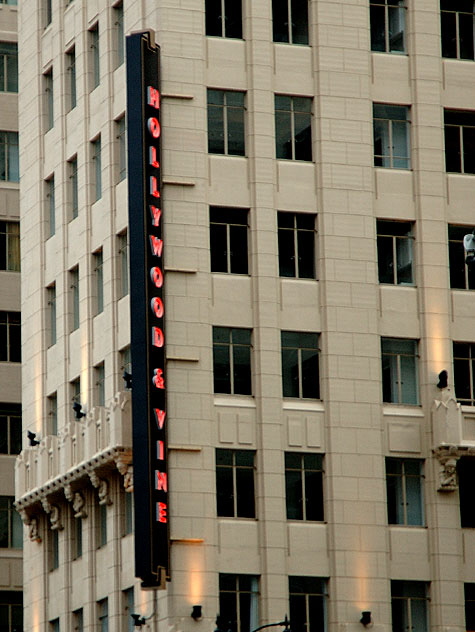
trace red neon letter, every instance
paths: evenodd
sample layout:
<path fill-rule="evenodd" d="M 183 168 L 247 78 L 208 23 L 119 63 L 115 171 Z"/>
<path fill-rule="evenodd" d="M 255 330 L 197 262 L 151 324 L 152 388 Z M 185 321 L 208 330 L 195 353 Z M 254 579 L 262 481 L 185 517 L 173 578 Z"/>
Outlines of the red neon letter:
<path fill-rule="evenodd" d="M 160 109 L 160 94 L 158 90 L 148 85 L 147 90 L 147 103 L 156 109 Z"/>
<path fill-rule="evenodd" d="M 163 490 L 163 491 L 167 492 L 167 473 L 159 472 L 161 471 L 156 470 L 156 489 L 159 490 Z"/>
<path fill-rule="evenodd" d="M 160 257 L 162 256 L 163 244 L 163 240 L 160 239 L 152 235 L 149 236 L 152 251 L 152 255 Z"/>
<path fill-rule="evenodd" d="M 159 120 L 153 117 L 150 117 L 147 122 L 149 131 L 151 134 L 153 138 L 158 138 L 160 135 L 160 125 Z"/>
<path fill-rule="evenodd" d="M 161 209 L 158 208 L 152 205 L 149 206 L 152 217 L 152 224 L 155 226 L 159 226 L 161 214 L 162 213 Z"/>
<path fill-rule="evenodd" d="M 153 267 L 150 271 L 151 280 L 157 288 L 161 288 L 163 284 L 163 274 L 160 268 L 158 267 Z"/>
<path fill-rule="evenodd" d="M 149 164 L 155 168 L 159 168 L 160 166 L 159 162 L 158 162 L 156 153 L 156 149 L 154 146 L 150 146 L 149 149 Z"/>
<path fill-rule="evenodd" d="M 157 441 L 157 459 L 160 460 L 164 460 L 164 442 L 162 441 Z"/>
<path fill-rule="evenodd" d="M 152 345 L 160 348 L 163 347 L 164 343 L 164 337 L 163 333 L 161 329 L 157 327 L 152 327 Z"/>
<path fill-rule="evenodd" d="M 166 503 L 161 502 L 157 502 L 157 521 L 161 523 L 167 523 L 167 507 Z"/>
<path fill-rule="evenodd" d="M 160 430 L 162 429 L 164 424 L 166 415 L 166 411 L 165 411 L 155 408 L 154 411 L 157 424 Z"/>
<path fill-rule="evenodd" d="M 163 389 L 165 388 L 165 384 L 163 376 L 163 370 L 161 369 L 156 369 L 158 368 L 154 369 L 154 376 L 152 379 L 152 381 L 155 387 L 159 389 Z"/>
<path fill-rule="evenodd" d="M 151 307 L 152 311 L 157 318 L 161 318 L 163 316 L 164 312 L 164 307 L 162 299 L 158 297 L 154 297 L 151 301 Z"/>
<path fill-rule="evenodd" d="M 160 192 L 158 188 L 157 178 L 155 176 L 151 176 L 150 179 L 150 194 L 156 198 L 160 198 Z"/>

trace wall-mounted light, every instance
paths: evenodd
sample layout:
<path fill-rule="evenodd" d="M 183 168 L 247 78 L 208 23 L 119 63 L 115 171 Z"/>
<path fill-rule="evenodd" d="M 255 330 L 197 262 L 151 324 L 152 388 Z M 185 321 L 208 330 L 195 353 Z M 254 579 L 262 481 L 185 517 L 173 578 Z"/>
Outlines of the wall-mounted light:
<path fill-rule="evenodd" d="M 125 388 L 127 389 L 131 389 L 132 387 L 132 374 L 124 370 L 122 377 L 125 383 Z"/>
<path fill-rule="evenodd" d="M 85 414 L 82 410 L 82 407 L 80 403 L 75 401 L 72 406 L 75 416 L 76 419 L 79 420 L 86 415 Z"/>
<path fill-rule="evenodd" d="M 371 611 L 362 611 L 362 615 L 360 621 L 360 622 L 364 627 L 368 627 L 371 623 L 372 625 Z"/>
<path fill-rule="evenodd" d="M 32 447 L 34 447 L 40 444 L 40 441 L 36 439 L 36 433 L 30 432 L 32 431 L 27 431 L 27 437 L 29 441 L 29 445 Z"/>
<path fill-rule="evenodd" d="M 202 619 L 202 606 L 200 605 L 195 605 L 192 607 L 191 618 L 192 618 L 196 621 L 198 621 Z"/>
<path fill-rule="evenodd" d="M 140 627 L 145 624 L 145 617 L 142 617 L 140 614 L 132 613 L 131 616 L 133 620 L 134 624 L 133 622 L 134 627 Z"/>
<path fill-rule="evenodd" d="M 446 370 L 442 370 L 438 375 L 439 381 L 437 385 L 437 388 L 442 389 L 447 388 L 448 384 L 448 373 Z"/>

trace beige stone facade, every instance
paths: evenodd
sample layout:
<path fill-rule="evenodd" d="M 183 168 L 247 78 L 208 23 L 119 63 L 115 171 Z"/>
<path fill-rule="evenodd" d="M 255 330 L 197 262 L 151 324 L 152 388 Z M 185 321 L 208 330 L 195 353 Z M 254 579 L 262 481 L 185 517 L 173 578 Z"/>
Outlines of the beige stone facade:
<path fill-rule="evenodd" d="M 12 4 L 0 4 L 0 130 L 2 150 L 0 173 L 0 231 L 1 235 L 0 294 L 0 316 L 2 323 L 0 373 L 0 541 L 0 595 L 1 623 L 5 623 L 4 616 L 17 621 L 21 614 L 22 592 L 22 571 L 21 526 L 14 512 L 15 489 L 14 474 L 15 459 L 19 449 L 21 426 L 21 392 L 20 339 L 15 347 L 18 355 L 11 355 L 6 348 L 7 329 L 10 325 L 10 315 L 20 324 L 20 266 L 18 229 L 19 225 L 19 188 L 17 167 L 10 171 L 5 168 L 5 156 L 15 159 L 13 154 L 17 154 L 17 147 L 10 146 L 6 149 L 10 142 L 17 146 L 16 133 L 18 129 L 16 74 L 17 7 Z"/>
<path fill-rule="evenodd" d="M 25 631 L 106 630 L 117 632 L 130 629 L 130 611 L 148 617 L 143 629 L 205 632 L 214 629 L 219 607 L 219 574 L 252 576 L 258 580 L 257 614 L 251 627 L 282 620 L 289 607 L 289 577 L 319 578 L 325 587 L 325 626 L 329 632 L 361 630 L 361 611 L 370 611 L 375 630 L 399 630 L 390 609 L 399 598 L 413 615 L 415 632 L 464 630 L 464 584 L 475 583 L 475 530 L 461 527 L 456 462 L 475 451 L 475 408 L 454 401 L 453 342 L 474 342 L 475 293 L 450 287 L 447 225 L 473 227 L 474 174 L 445 172 L 444 111 L 474 109 L 475 62 L 442 58 L 439 0 L 406 3 L 406 54 L 372 52 L 368 0 L 309 0 L 309 45 L 273 42 L 272 0 L 243 0 L 243 39 L 206 36 L 204 0 L 52 0 L 50 17 L 44 0 L 22 0 L 19 10 L 22 254 L 23 422 L 42 439 L 37 447 L 25 446 L 17 462 L 17 504 L 25 519 Z M 125 70 L 119 46 L 122 15 L 125 33 L 152 28 L 162 56 L 162 195 L 165 238 L 171 578 L 166 591 L 144 592 L 134 577 L 133 538 L 128 522 L 132 484 L 130 392 L 123 386 L 130 339 L 129 295 L 124 289 L 124 236 L 127 230 L 127 179 L 121 179 L 120 121 L 126 111 Z M 216 516 L 216 449 L 254 451 L 255 518 Z M 209 207 L 248 209 L 249 274 L 210 273 Z M 252 329 L 251 395 L 213 393 L 213 327 Z M 324 520 L 287 519 L 284 453 L 323 455 Z M 282 397 L 281 331 L 319 334 L 320 397 Z M 219 155 L 208 152 L 207 90 L 245 93 L 245 155 Z M 316 279 L 279 276 L 278 211 L 315 217 Z M 275 95 L 311 99 L 311 160 L 276 159 Z M 402 169 L 374 166 L 373 103 L 402 107 L 410 153 Z M 378 282 L 377 220 L 410 224 L 412 283 Z M 420 518 L 388 520 L 385 458 L 390 465 L 420 465 Z M 405 351 L 382 360 L 382 341 L 412 341 L 414 350 L 406 380 L 415 380 L 408 398 L 382 394 L 382 385 L 404 391 Z M 410 599 L 424 603 L 426 622 L 411 611 Z M 55 226 L 51 231 L 49 193 L 53 177 Z M 436 388 L 440 371 L 447 370 L 450 390 Z M 202 604 L 203 619 L 195 622 L 189 615 L 193 605 Z M 73 396 L 86 416 L 74 419 Z"/>

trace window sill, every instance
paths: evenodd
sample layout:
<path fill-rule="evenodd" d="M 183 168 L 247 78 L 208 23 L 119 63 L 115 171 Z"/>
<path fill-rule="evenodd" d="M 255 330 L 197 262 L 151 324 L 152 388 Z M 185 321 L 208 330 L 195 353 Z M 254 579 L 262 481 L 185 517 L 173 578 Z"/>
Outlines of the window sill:
<path fill-rule="evenodd" d="M 242 395 L 220 394 L 214 394 L 214 403 L 216 406 L 231 407 L 256 408 L 256 402 L 252 396 Z"/>
<path fill-rule="evenodd" d="M 389 403 L 383 402 L 383 415 L 400 416 L 424 417 L 424 413 L 420 404 L 416 405 L 404 404 Z"/>
<path fill-rule="evenodd" d="M 302 410 L 324 412 L 324 403 L 320 400 L 312 400 L 310 399 L 306 400 L 294 399 L 288 398 L 290 399 L 284 399 L 282 406 L 283 410 Z"/>

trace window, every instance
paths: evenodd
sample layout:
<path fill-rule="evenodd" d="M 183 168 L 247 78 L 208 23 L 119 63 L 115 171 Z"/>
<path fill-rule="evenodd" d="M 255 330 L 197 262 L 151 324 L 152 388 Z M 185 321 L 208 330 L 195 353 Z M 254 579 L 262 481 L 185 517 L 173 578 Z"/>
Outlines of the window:
<path fill-rule="evenodd" d="M 118 182 L 119 182 L 125 179 L 127 175 L 127 161 L 126 138 L 126 121 L 124 115 L 115 122 L 116 131 L 117 147 L 118 173 Z"/>
<path fill-rule="evenodd" d="M 401 404 L 418 405 L 419 401 L 418 396 L 417 353 L 417 341 L 413 340 L 389 338 L 382 338 L 382 369 L 383 391 L 383 402 Z"/>
<path fill-rule="evenodd" d="M 77 104 L 76 76 L 76 62 L 75 47 L 72 47 L 66 54 L 66 61 L 68 97 L 68 109 L 71 110 L 75 108 Z"/>
<path fill-rule="evenodd" d="M 21 362 L 21 344 L 20 321 L 20 313 L 14 312 L 0 312 L 0 362 L 4 361 L 13 362 Z"/>
<path fill-rule="evenodd" d="M 0 0 L 0 4 L 11 5 L 17 5 L 17 0 Z"/>
<path fill-rule="evenodd" d="M 80 378 L 78 377 L 70 382 L 70 393 L 71 401 L 74 403 L 81 403 L 81 389 Z"/>
<path fill-rule="evenodd" d="M 391 589 L 392 632 L 405 632 L 410 629 L 413 632 L 428 632 L 427 617 L 427 584 L 419 581 L 391 580 Z"/>
<path fill-rule="evenodd" d="M 473 502 L 473 490 L 475 482 L 475 458 L 471 457 L 461 457 L 457 463 L 457 473 L 459 488 L 460 518 L 462 528 L 475 528 L 475 505 Z"/>
<path fill-rule="evenodd" d="M 221 517 L 230 517 L 255 518 L 254 475 L 254 464 L 255 452 L 250 450 L 238 450 L 216 449 L 216 478 L 217 500 L 217 515 Z"/>
<path fill-rule="evenodd" d="M 47 535 L 47 547 L 48 563 L 48 567 L 49 573 L 59 568 L 59 533 L 57 529 L 53 530 L 48 528 Z"/>
<path fill-rule="evenodd" d="M 74 561 L 82 557 L 83 550 L 82 547 L 82 528 L 83 526 L 81 517 L 74 517 L 74 510 L 71 505 L 71 536 L 72 558 Z"/>
<path fill-rule="evenodd" d="M 475 289 L 475 267 L 465 265 L 465 253 L 463 243 L 464 235 L 472 233 L 472 227 L 449 225 L 448 230 L 449 257 L 450 285 L 451 289 L 461 289 L 470 290 Z"/>
<path fill-rule="evenodd" d="M 258 578 L 251 575 L 245 575 L 225 574 L 219 573 L 219 603 L 218 628 L 230 632 L 249 632 L 259 626 L 258 607 Z"/>
<path fill-rule="evenodd" d="M 475 112 L 456 110 L 444 110 L 445 155 L 446 169 L 447 172 L 470 174 L 475 174 Z"/>
<path fill-rule="evenodd" d="M 386 458 L 386 479 L 388 522 L 395 525 L 418 526 L 424 525 L 422 483 L 423 485 L 423 465 L 422 461 L 415 459 Z"/>
<path fill-rule="evenodd" d="M 54 125 L 54 104 L 53 81 L 53 69 L 51 68 L 43 74 L 44 97 L 44 105 L 45 127 L 46 131 L 50 130 Z"/>
<path fill-rule="evenodd" d="M 127 295 L 129 291 L 129 276 L 128 253 L 128 233 L 125 231 L 118 235 L 119 275 L 119 299 Z"/>
<path fill-rule="evenodd" d="M 323 458 L 321 454 L 287 452 L 285 456 L 286 507 L 287 511 L 287 519 L 292 520 L 323 521 L 323 469 L 322 464 Z"/>
<path fill-rule="evenodd" d="M 0 454 L 19 454 L 22 447 L 22 423 L 21 404 L 0 403 Z"/>
<path fill-rule="evenodd" d="M 474 9 L 473 0 L 440 0 L 441 18 L 442 56 L 446 58 L 452 58 L 474 60 Z"/>
<path fill-rule="evenodd" d="M 251 330 L 225 327 L 213 327 L 213 353 L 214 393 L 222 393 L 248 395 L 252 395 L 251 380 Z"/>
<path fill-rule="evenodd" d="M 18 59 L 17 44 L 9 42 L 0 42 L 0 92 L 18 92 Z"/>
<path fill-rule="evenodd" d="M 99 406 L 105 406 L 105 377 L 104 362 L 94 367 L 95 391 L 95 404 Z"/>
<path fill-rule="evenodd" d="M 124 505 L 124 509 L 122 529 L 122 535 L 125 536 L 134 533 L 134 514 L 133 510 L 134 508 L 133 493 L 123 490 Z"/>
<path fill-rule="evenodd" d="M 304 278 L 315 279 L 315 216 L 310 214 L 278 212 L 278 240 L 279 262 L 279 273 L 281 277 Z"/>
<path fill-rule="evenodd" d="M 413 285 L 414 281 L 413 274 L 413 244 L 412 223 L 408 222 L 400 222 L 377 220 L 377 241 L 379 282 L 382 283 L 400 285 Z"/>
<path fill-rule="evenodd" d="M 44 28 L 46 28 L 52 21 L 52 0 L 43 0 L 44 2 Z"/>
<path fill-rule="evenodd" d="M 0 591 L 0 629 L 4 632 L 23 632 L 23 597 L 22 592 L 14 591 Z"/>
<path fill-rule="evenodd" d="M 130 587 L 122 592 L 123 614 L 124 619 L 126 622 L 125 628 L 127 632 L 136 632 L 136 628 L 134 625 L 134 621 L 130 615 L 135 612 L 134 599 L 134 588 Z"/>
<path fill-rule="evenodd" d="M 409 108 L 405 106 L 381 104 L 373 104 L 374 157 L 374 166 L 381 167 L 399 169 L 410 169 L 409 131 Z"/>
<path fill-rule="evenodd" d="M 0 181 L 4 181 L 19 182 L 19 157 L 18 136 L 18 132 L 0 131 Z"/>
<path fill-rule="evenodd" d="M 68 165 L 69 191 L 68 190 L 69 197 L 69 201 L 71 208 L 71 219 L 77 218 L 79 209 L 78 202 L 78 170 L 77 157 L 73 157 L 72 159 L 68 161 Z"/>
<path fill-rule="evenodd" d="M 58 413 L 57 394 L 53 393 L 47 397 L 48 428 L 48 434 L 53 435 L 57 435 L 58 429 Z"/>
<path fill-rule="evenodd" d="M 96 546 L 98 549 L 104 547 L 107 543 L 107 504 L 98 504 L 96 501 L 95 508 L 95 517 L 96 539 Z"/>
<path fill-rule="evenodd" d="M 321 578 L 298 576 L 289 576 L 289 601 L 290 619 L 292 622 L 292 632 L 324 632 L 326 628 L 326 621 L 325 610 L 327 593 L 326 590 L 326 580 Z"/>
<path fill-rule="evenodd" d="M 55 217 L 55 182 L 54 175 L 53 175 L 45 181 L 46 201 L 46 216 L 48 235 L 46 236 L 50 237 L 55 234 L 55 228 L 56 224 Z"/>
<path fill-rule="evenodd" d="M 465 628 L 467 631 L 475 629 L 475 583 L 464 583 L 465 609 Z"/>
<path fill-rule="evenodd" d="M 84 632 L 83 613 L 83 609 L 81 608 L 73 612 L 72 615 L 73 631 L 76 632 Z"/>
<path fill-rule="evenodd" d="M 71 311 L 70 330 L 73 331 L 79 328 L 80 321 L 79 304 L 79 271 L 78 266 L 69 271 L 70 289 L 70 307 Z"/>
<path fill-rule="evenodd" d="M 273 38 L 273 42 L 281 42 L 293 44 L 307 45 L 309 43 L 308 34 L 308 0 L 272 0 Z"/>
<path fill-rule="evenodd" d="M 20 516 L 14 507 L 14 497 L 10 496 L 0 496 L 0 548 L 12 548 L 21 549 L 23 541 L 23 526 Z"/>
<path fill-rule="evenodd" d="M 97 602 L 97 609 L 99 625 L 98 632 L 108 632 L 109 628 L 108 623 L 108 599 L 106 598 Z"/>
<path fill-rule="evenodd" d="M 454 382 L 455 394 L 459 403 L 466 405 L 475 406 L 475 344 L 473 343 L 453 342 Z"/>
<path fill-rule="evenodd" d="M 405 53 L 405 11 L 404 0 L 370 0 L 371 45 L 371 50 L 376 52 L 397 53 Z"/>
<path fill-rule="evenodd" d="M 98 138 L 91 142 L 92 175 L 93 192 L 92 197 L 94 203 L 102 197 L 102 179 L 101 156 L 101 137 L 99 136 Z"/>
<path fill-rule="evenodd" d="M 210 207 L 210 240 L 211 262 L 211 271 L 235 274 L 248 274 L 248 210 L 220 207 Z"/>
<path fill-rule="evenodd" d="M 56 299 L 56 286 L 57 285 L 53 284 L 46 288 L 47 296 L 47 309 L 48 315 L 47 324 L 49 325 L 48 329 L 49 337 L 49 346 L 56 344 L 57 340 L 57 328 L 56 324 L 57 322 Z"/>
<path fill-rule="evenodd" d="M 245 156 L 244 123 L 244 93 L 228 91 L 208 89 L 207 95 L 208 103 L 208 153 L 241 156 Z"/>
<path fill-rule="evenodd" d="M 307 398 L 320 399 L 319 373 L 319 337 L 318 333 L 294 332 L 281 331 L 281 340 L 282 380 L 284 397 Z"/>
<path fill-rule="evenodd" d="M 55 619 L 50 621 L 49 624 L 49 632 L 60 632 L 60 619 L 58 618 Z"/>
<path fill-rule="evenodd" d="M 241 39 L 242 37 L 242 11 L 241 0 L 205 0 L 206 27 L 206 35 L 219 37 Z"/>
<path fill-rule="evenodd" d="M 95 311 L 96 315 L 103 312 L 104 306 L 104 292 L 103 269 L 103 253 L 102 248 L 93 254 L 93 265 L 95 292 Z"/>
<path fill-rule="evenodd" d="M 20 241 L 19 222 L 14 222 L 0 221 L 0 270 L 11 271 L 20 271 Z"/>
<path fill-rule="evenodd" d="M 95 89 L 100 84 L 100 62 L 99 39 L 99 26 L 97 22 L 89 31 L 90 60 L 90 82 L 91 90 Z"/>
<path fill-rule="evenodd" d="M 275 95 L 275 124 L 276 146 L 276 158 L 301 161 L 312 161 L 312 139 L 311 135 L 312 99 L 307 97 L 296 97 L 281 95 Z"/>
<path fill-rule="evenodd" d="M 114 21 L 116 44 L 116 68 L 123 64 L 125 57 L 125 49 L 124 26 L 124 18 L 123 3 L 121 2 L 116 4 L 113 8 Z"/>

